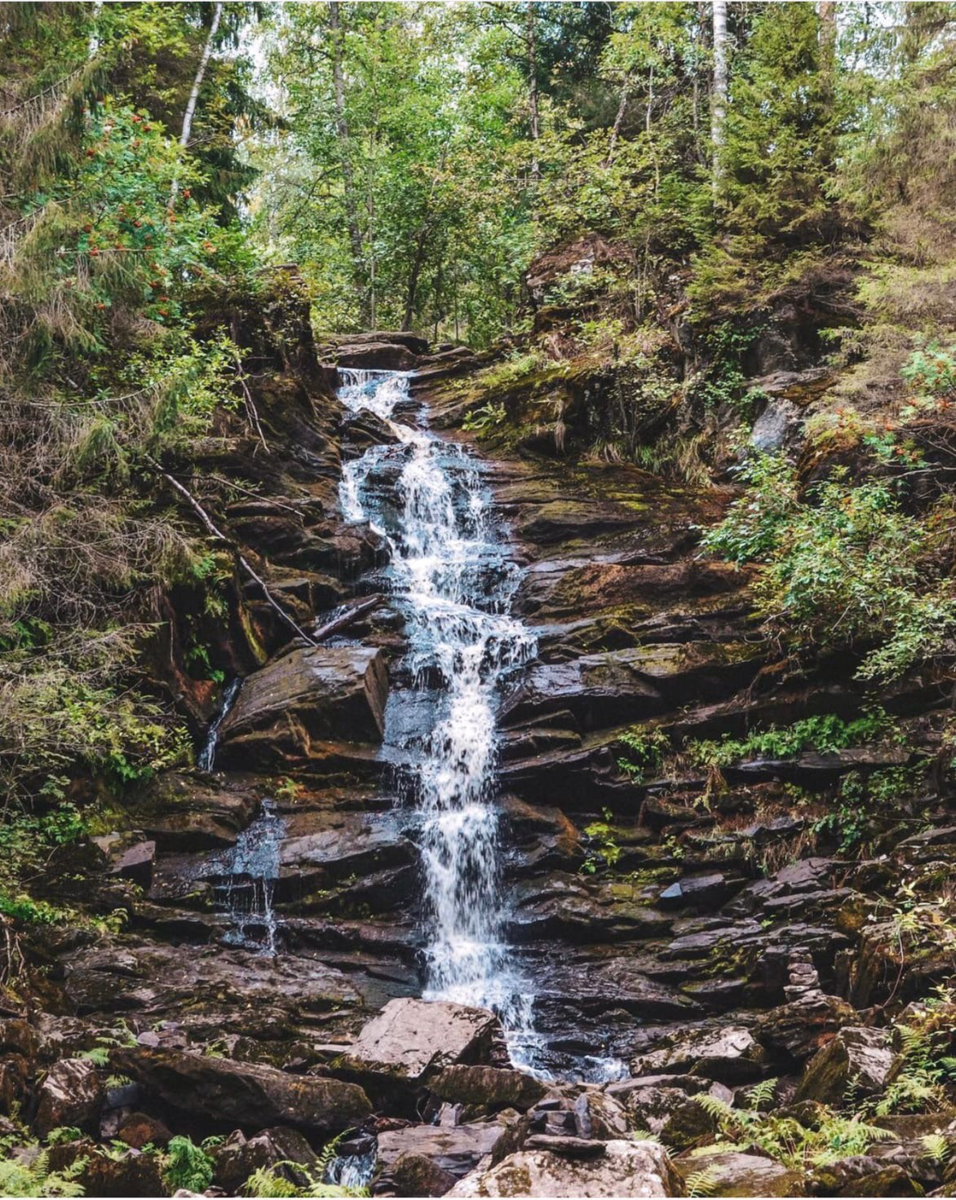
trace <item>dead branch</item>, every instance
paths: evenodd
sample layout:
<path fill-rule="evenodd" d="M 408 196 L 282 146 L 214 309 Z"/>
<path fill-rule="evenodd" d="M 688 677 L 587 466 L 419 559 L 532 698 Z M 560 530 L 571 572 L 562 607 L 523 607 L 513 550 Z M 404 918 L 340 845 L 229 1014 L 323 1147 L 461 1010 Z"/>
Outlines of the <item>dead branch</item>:
<path fill-rule="evenodd" d="M 179 494 L 185 498 L 211 536 L 223 542 L 231 545 L 230 541 L 215 524 L 209 515 L 187 488 L 162 468 L 158 462 L 150 456 L 145 456 L 148 462 Z M 243 569 L 261 590 L 266 600 L 289 628 L 311 645 L 315 645 L 315 639 L 305 632 L 273 596 L 264 580 L 254 569 L 242 553 L 236 548 L 236 555 L 239 563 Z"/>

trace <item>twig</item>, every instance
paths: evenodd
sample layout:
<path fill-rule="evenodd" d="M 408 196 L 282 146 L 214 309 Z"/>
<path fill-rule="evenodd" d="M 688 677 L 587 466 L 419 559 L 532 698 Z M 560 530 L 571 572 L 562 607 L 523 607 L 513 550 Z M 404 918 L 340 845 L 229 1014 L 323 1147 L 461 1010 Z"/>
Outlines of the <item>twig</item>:
<path fill-rule="evenodd" d="M 189 491 L 178 481 L 161 467 L 155 459 L 147 455 L 146 459 L 155 470 L 181 495 L 186 499 L 212 537 L 230 545 L 229 540 L 214 523 L 206 511 Z M 242 553 L 236 548 L 235 552 L 240 565 L 259 587 L 267 601 L 280 617 L 298 636 L 303 638 L 310 645 L 316 645 L 314 638 L 307 634 L 276 600 L 263 579 L 254 569 Z"/>
<path fill-rule="evenodd" d="M 314 640 L 318 642 L 347 627 L 382 603 L 383 599 L 382 595 L 376 595 L 358 603 L 316 630 L 314 634 Z"/>

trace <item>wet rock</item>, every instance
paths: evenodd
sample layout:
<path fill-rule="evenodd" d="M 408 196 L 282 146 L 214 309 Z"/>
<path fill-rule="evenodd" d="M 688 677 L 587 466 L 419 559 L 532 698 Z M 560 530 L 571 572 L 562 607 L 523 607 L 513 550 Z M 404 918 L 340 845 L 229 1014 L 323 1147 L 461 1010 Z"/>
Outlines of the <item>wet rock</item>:
<path fill-rule="evenodd" d="M 363 408 L 346 416 L 343 426 L 343 458 L 358 457 L 373 445 L 386 445 L 398 443 L 399 439 L 393 427 L 371 410 Z"/>
<path fill-rule="evenodd" d="M 663 1047 L 637 1057 L 631 1065 L 634 1075 L 661 1073 L 689 1073 L 726 1083 L 741 1083 L 753 1081 L 762 1075 L 767 1061 L 766 1053 L 749 1030 L 741 1025 L 690 1030 L 670 1036 Z"/>
<path fill-rule="evenodd" d="M 43 1139 L 55 1128 L 63 1126 L 75 1127 L 93 1133 L 98 1127 L 100 1111 L 104 1101 L 104 1088 L 96 1068 L 91 1061 L 81 1059 L 64 1059 L 52 1066 L 38 1088 L 38 1105 L 34 1124 L 38 1135 Z"/>
<path fill-rule="evenodd" d="M 822 1048 L 808 1064 L 794 1098 L 796 1102 L 811 1100 L 830 1105 L 840 1105 L 852 1080 L 854 1095 L 868 1096 L 881 1092 L 889 1081 L 897 1057 L 889 1045 L 886 1031 L 855 1026 L 848 1026 L 841 1029 L 829 1044 Z"/>
<path fill-rule="evenodd" d="M 793 445 L 799 439 L 804 418 L 802 410 L 788 399 L 771 399 L 753 425 L 750 440 L 752 446 L 759 451 L 766 452 L 776 451 Z"/>
<path fill-rule="evenodd" d="M 260 1169 L 278 1168 L 276 1174 L 290 1183 L 301 1187 L 307 1184 L 309 1178 L 293 1164 L 315 1169 L 319 1160 L 309 1143 L 301 1133 L 291 1128 L 279 1126 L 265 1130 L 248 1139 L 238 1130 L 216 1149 L 214 1182 L 229 1195 L 238 1195 L 243 1185 L 252 1173 Z"/>
<path fill-rule="evenodd" d="M 336 1133 L 361 1121 L 372 1113 L 366 1094 L 357 1085 L 333 1079 L 289 1075 L 275 1068 L 167 1050 L 125 1049 L 113 1053 L 114 1066 L 142 1084 L 148 1097 L 216 1123 L 256 1132 L 277 1125 L 289 1125 L 320 1134 Z"/>
<path fill-rule="evenodd" d="M 160 851 L 202 851 L 233 846 L 239 832 L 251 822 L 260 803 L 261 790 L 252 782 L 247 783 L 233 779 L 227 781 L 199 773 L 165 772 L 159 775 L 131 800 L 128 806 L 131 818 L 156 845 Z"/>
<path fill-rule="evenodd" d="M 720 1152 L 701 1155 L 684 1154 L 674 1160 L 674 1166 L 684 1180 L 697 1173 L 706 1172 L 706 1195 L 718 1197 L 798 1197 L 806 1194 L 804 1177 L 801 1172 L 791 1170 L 771 1159 L 753 1154 L 734 1152 Z"/>
<path fill-rule="evenodd" d="M 453 1197 L 665 1197 L 682 1195 L 683 1188 L 663 1148 L 653 1143 L 616 1140 L 603 1143 L 604 1153 L 593 1159 L 578 1159 L 556 1154 L 547 1150 L 523 1150 L 509 1156 L 496 1166 L 478 1171 L 460 1181 L 448 1194 Z"/>
<path fill-rule="evenodd" d="M 493 1067 L 456 1065 L 443 1069 L 429 1084 L 429 1090 L 442 1099 L 454 1103 L 490 1107 L 511 1107 L 521 1111 L 532 1107 L 547 1093 L 547 1087 L 539 1080 L 523 1071 Z"/>
<path fill-rule="evenodd" d="M 498 1018 L 487 1010 L 441 1001 L 432 1002 L 408 998 L 399 998 L 389 1002 L 378 1016 L 364 1026 L 349 1052 L 337 1065 L 342 1069 L 360 1074 L 410 1081 L 424 1080 L 427 1075 L 456 1064 L 490 1064 L 493 1048 L 502 1035 Z"/>
<path fill-rule="evenodd" d="M 324 756 L 330 742 L 377 742 L 381 739 L 388 682 L 384 656 L 378 649 L 356 646 L 296 649 L 247 678 L 235 704 L 220 729 L 220 762 L 233 766 L 247 764 L 257 769 L 265 762 L 281 763 Z"/>
<path fill-rule="evenodd" d="M 335 352 L 336 361 L 339 367 L 366 369 L 389 370 L 403 371 L 412 370 L 418 365 L 418 355 L 412 352 L 407 346 L 387 341 L 364 341 L 340 345 Z"/>
<path fill-rule="evenodd" d="M 640 650 L 623 650 L 615 653 L 579 657 L 568 662 L 535 664 L 525 675 L 521 691 L 508 715 L 509 722 L 528 720 L 564 710 L 572 714 L 581 729 L 594 729 L 617 722 L 636 721 L 663 710 L 664 702 L 659 691 L 640 669 L 647 653 Z"/>
<path fill-rule="evenodd" d="M 686 905 L 712 910 L 719 907 L 742 886 L 744 881 L 731 879 L 723 873 L 713 872 L 706 874 L 687 876 L 660 892 L 657 899 L 662 907 L 678 907 Z"/>

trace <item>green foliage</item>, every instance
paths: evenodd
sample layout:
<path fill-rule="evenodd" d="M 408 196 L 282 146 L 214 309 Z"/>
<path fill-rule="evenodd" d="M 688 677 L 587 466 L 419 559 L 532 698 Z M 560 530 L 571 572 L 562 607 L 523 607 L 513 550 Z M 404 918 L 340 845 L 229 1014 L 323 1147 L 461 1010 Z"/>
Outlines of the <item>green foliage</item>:
<path fill-rule="evenodd" d="M 0 1197 L 79 1197 L 84 1195 L 84 1190 L 77 1180 L 86 1165 L 86 1158 L 78 1159 L 62 1171 L 54 1172 L 50 1170 L 49 1151 L 34 1144 L 12 1146 L 10 1138 L 3 1141 L 4 1156 L 0 1161 Z"/>
<path fill-rule="evenodd" d="M 617 758 L 618 768 L 635 784 L 641 784 L 648 774 L 658 772 L 662 767 L 665 755 L 670 749 L 670 740 L 664 731 L 657 729 L 645 729 L 636 726 L 619 736 L 618 742 L 624 749 L 625 753 Z"/>
<path fill-rule="evenodd" d="M 778 1111 L 764 1112 L 754 1108 L 734 1108 L 719 1098 L 709 1095 L 697 1095 L 694 1100 L 717 1122 L 721 1134 L 728 1140 L 691 1151 L 693 1156 L 705 1159 L 707 1154 L 732 1150 L 751 1152 L 755 1148 L 792 1169 L 800 1171 L 834 1162 L 841 1158 L 864 1153 L 873 1142 L 893 1138 L 891 1132 L 868 1123 L 858 1114 L 846 1117 L 826 1107 L 813 1117 L 813 1125 L 804 1125 L 793 1117 L 781 1115 Z"/>
<path fill-rule="evenodd" d="M 756 586 L 760 612 L 800 645 L 833 649 L 860 644 L 867 652 L 857 674 L 863 679 L 890 679 L 944 650 L 948 636 L 956 626 L 956 601 L 939 556 L 945 545 L 947 504 L 925 518 L 906 513 L 887 482 L 872 481 L 853 486 L 840 478 L 818 485 L 808 502 L 796 499 L 794 471 L 780 458 L 764 457 L 748 468 L 751 488 L 731 506 L 726 519 L 702 538 L 703 547 L 738 562 L 756 560 L 765 566 Z"/>
<path fill-rule="evenodd" d="M 582 873 L 593 874 L 601 864 L 609 869 L 613 869 L 621 857 L 622 849 L 616 841 L 617 832 L 612 824 L 612 812 L 607 808 L 603 812 L 603 821 L 589 823 L 582 832 L 589 841 L 584 862 L 581 867 Z"/>
<path fill-rule="evenodd" d="M 165 1153 L 162 1174 L 164 1184 L 172 1191 L 182 1188 L 192 1192 L 202 1192 L 211 1184 L 215 1169 L 215 1160 L 207 1151 L 222 1139 L 207 1139 L 197 1146 L 189 1137 L 178 1135 L 170 1139 Z"/>
<path fill-rule="evenodd" d="M 722 768 L 750 758 L 776 759 L 793 757 L 808 749 L 827 753 L 850 747 L 885 740 L 892 735 L 893 723 L 883 709 L 875 708 L 859 717 L 847 722 L 835 714 L 816 715 L 783 727 L 773 725 L 766 729 L 753 731 L 741 740 L 725 734 L 720 741 L 705 740 L 688 742 L 687 751 L 693 762 L 702 766 Z"/>

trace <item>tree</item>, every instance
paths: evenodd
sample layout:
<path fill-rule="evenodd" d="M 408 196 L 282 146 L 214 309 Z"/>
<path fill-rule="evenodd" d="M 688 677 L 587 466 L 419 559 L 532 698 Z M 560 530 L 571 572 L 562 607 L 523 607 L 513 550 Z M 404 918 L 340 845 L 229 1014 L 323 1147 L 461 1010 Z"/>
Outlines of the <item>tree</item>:
<path fill-rule="evenodd" d="M 712 9 L 713 46 L 714 63 L 712 95 L 712 119 L 711 130 L 714 188 L 718 188 L 722 171 L 721 157 L 724 143 L 726 114 L 728 99 L 727 36 L 727 0 L 713 0 Z"/>

